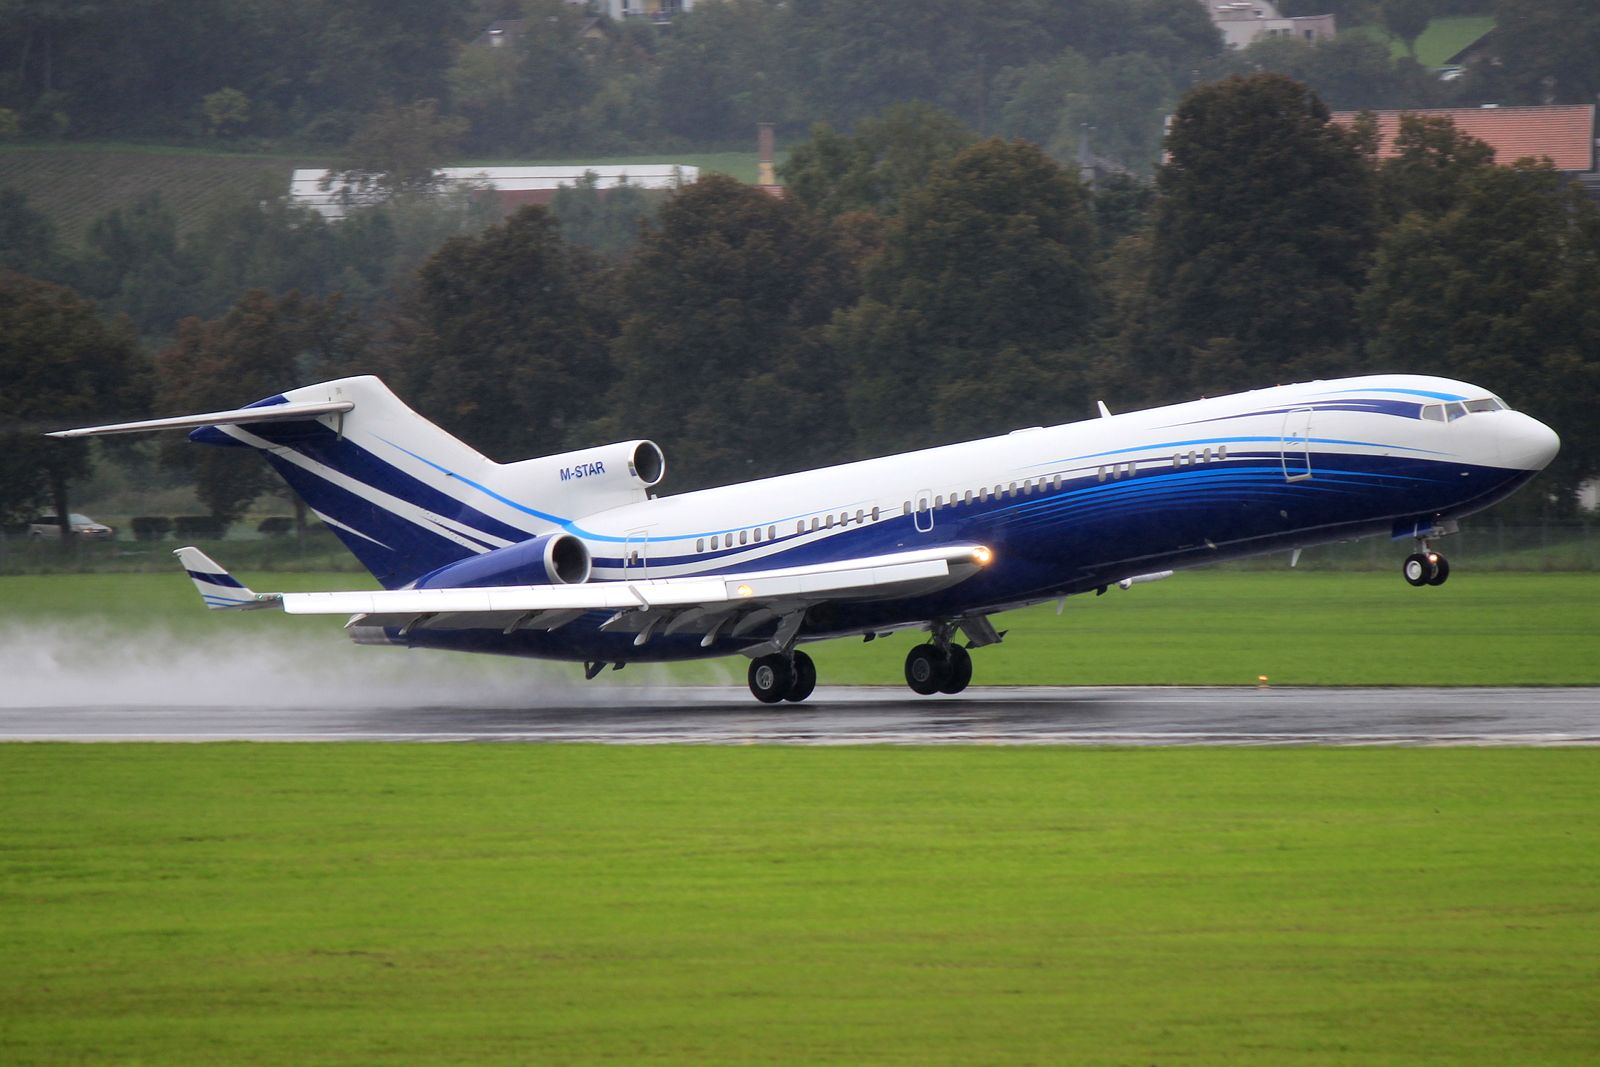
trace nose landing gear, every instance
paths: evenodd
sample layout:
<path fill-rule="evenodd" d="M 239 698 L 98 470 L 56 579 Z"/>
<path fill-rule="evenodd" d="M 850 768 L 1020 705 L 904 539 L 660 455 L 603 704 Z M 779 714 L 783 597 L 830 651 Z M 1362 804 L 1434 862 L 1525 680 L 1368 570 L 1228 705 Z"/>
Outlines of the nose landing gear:
<path fill-rule="evenodd" d="M 1433 550 L 1424 541 L 1421 546 L 1422 551 L 1407 556 L 1403 564 L 1403 575 L 1408 584 L 1417 587 L 1428 585 L 1436 586 L 1444 584 L 1450 573 L 1449 563 L 1443 555 Z"/>

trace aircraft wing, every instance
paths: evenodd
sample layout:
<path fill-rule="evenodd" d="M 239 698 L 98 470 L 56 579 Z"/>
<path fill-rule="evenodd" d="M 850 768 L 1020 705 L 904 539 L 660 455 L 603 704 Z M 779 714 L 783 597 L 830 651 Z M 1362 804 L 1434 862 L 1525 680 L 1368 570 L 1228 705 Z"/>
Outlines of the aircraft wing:
<path fill-rule="evenodd" d="M 988 547 L 967 543 L 763 571 L 675 578 L 606 581 L 569 585 L 254 594 L 193 548 L 178 551 L 210 607 L 278 607 L 288 614 L 352 616 L 352 627 L 415 629 L 554 629 L 592 611 L 612 611 L 602 630 L 634 633 L 636 646 L 658 633 L 701 633 L 706 647 L 720 635 L 741 636 L 777 621 L 780 640 L 787 640 L 799 626 L 806 607 L 825 601 L 887 599 L 925 594 L 953 585 L 977 573 L 993 557 Z"/>

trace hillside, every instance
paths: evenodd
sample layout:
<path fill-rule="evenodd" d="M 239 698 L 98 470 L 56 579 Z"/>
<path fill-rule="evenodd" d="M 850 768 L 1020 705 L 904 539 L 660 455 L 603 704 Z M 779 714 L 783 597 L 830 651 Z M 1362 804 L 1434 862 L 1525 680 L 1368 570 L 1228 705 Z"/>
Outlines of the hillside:
<path fill-rule="evenodd" d="M 14 188 L 27 195 L 30 205 L 53 220 L 65 245 L 79 245 L 94 219 L 157 190 L 178 215 L 181 234 L 195 229 L 213 206 L 239 190 L 263 181 L 269 188 L 286 190 L 295 167 L 326 166 L 326 157 L 221 153 L 122 145 L 81 145 L 0 148 L 0 188 Z M 690 152 L 660 152 L 644 156 L 541 160 L 473 160 L 467 164 L 502 165 L 509 163 L 565 164 L 569 163 L 622 164 L 668 159 L 753 182 L 756 176 L 755 152 Z"/>

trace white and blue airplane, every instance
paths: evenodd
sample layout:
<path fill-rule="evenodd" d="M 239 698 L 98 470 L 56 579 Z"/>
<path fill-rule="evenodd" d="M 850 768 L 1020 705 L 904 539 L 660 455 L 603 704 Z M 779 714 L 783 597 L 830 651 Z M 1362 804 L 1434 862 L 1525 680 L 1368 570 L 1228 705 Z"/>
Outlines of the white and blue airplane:
<path fill-rule="evenodd" d="M 357 643 L 484 652 L 582 662 L 590 679 L 610 665 L 744 654 L 751 692 L 764 703 L 804 700 L 817 682 L 805 642 L 918 628 L 930 636 L 906 656 L 905 681 L 917 694 L 959 693 L 973 677 L 968 649 L 1000 642 L 991 615 L 1031 604 L 1168 576 L 1177 568 L 1376 535 L 1416 544 L 1402 570 L 1411 586 L 1441 585 L 1450 569 L 1430 540 L 1457 529 L 1457 519 L 1503 499 L 1548 465 L 1560 447 L 1554 431 L 1477 386 L 1438 377 L 1384 374 L 1284 386 L 1116 415 L 1099 405 L 1100 418 L 677 495 L 656 496 L 667 463 L 654 442 L 637 440 L 506 464 L 494 462 L 409 409 L 376 377 L 359 376 L 298 388 L 235 410 L 57 432 L 62 438 L 182 427 L 199 443 L 256 448 L 372 573 L 382 591 L 254 593 L 193 546 L 176 552 L 210 609 L 349 615 L 347 630 Z"/>

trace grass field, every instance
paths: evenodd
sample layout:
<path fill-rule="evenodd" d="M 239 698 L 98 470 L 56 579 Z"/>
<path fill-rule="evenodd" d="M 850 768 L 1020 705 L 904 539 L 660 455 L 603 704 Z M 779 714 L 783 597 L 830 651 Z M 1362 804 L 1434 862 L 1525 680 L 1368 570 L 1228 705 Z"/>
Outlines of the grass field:
<path fill-rule="evenodd" d="M 1467 15 L 1435 18 L 1418 38 L 1416 59 L 1425 66 L 1436 67 L 1444 65 L 1449 58 L 1494 28 L 1494 18 L 1489 15 Z M 1395 58 L 1410 55 L 1405 43 L 1376 23 L 1353 28 L 1350 32 L 1367 34 L 1387 44 Z"/>
<path fill-rule="evenodd" d="M 1595 750 L 1232 750 L 601 748 L 557 746 L 90 746 L 0 745 L 0 1061 L 8 1064 L 169 1063 L 1580 1064 L 1600 1049 L 1600 756 Z"/>
<path fill-rule="evenodd" d="M 1069 599 L 1058 616 L 1053 604 L 995 617 L 997 628 L 1011 631 L 1002 645 L 974 652 L 977 684 L 1254 684 L 1262 674 L 1274 685 L 1600 685 L 1600 574 L 1480 573 L 1460 569 L 1444 587 L 1412 589 L 1397 574 L 1284 571 L 1193 571 L 1157 583 Z M 190 584 L 173 565 L 168 573 L 0 577 L 0 636 L 52 628 L 111 654 L 125 642 L 156 656 L 164 646 L 226 640 L 234 655 L 248 655 L 247 641 L 321 640 L 328 656 L 376 670 L 400 657 L 412 670 L 456 660 L 445 654 L 348 647 L 338 618 L 294 618 L 271 612 L 227 615 L 203 611 Z M 907 631 L 869 644 L 854 639 L 809 646 L 824 684 L 901 684 L 904 655 L 921 637 Z M 606 683 L 743 681 L 745 660 L 736 658 L 664 670 L 643 665 L 606 677 Z M 240 577 L 260 591 L 370 587 L 370 579 L 356 574 L 262 574 L 243 570 Z M 578 677 L 576 666 L 474 659 L 472 670 L 539 679 Z"/>

